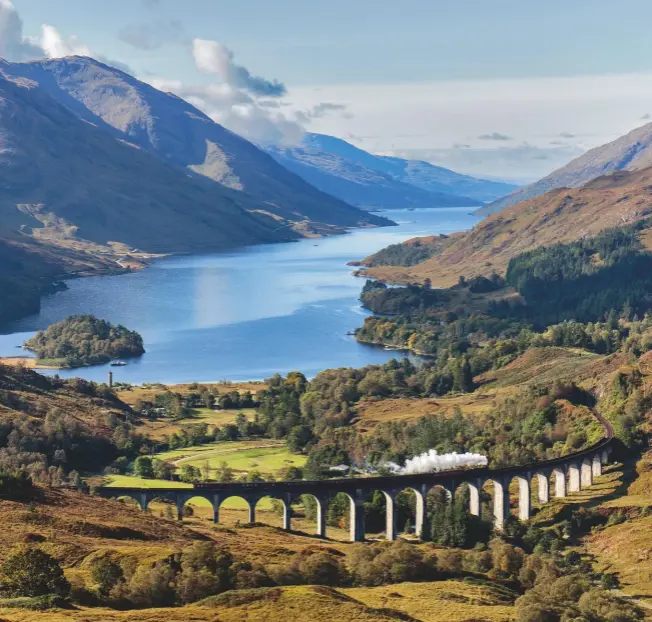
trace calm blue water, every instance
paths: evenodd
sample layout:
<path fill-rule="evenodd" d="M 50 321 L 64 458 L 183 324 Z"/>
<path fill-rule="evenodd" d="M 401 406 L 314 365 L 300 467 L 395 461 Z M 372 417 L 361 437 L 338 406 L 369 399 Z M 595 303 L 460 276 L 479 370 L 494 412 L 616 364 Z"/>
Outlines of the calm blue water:
<path fill-rule="evenodd" d="M 0 335 L 0 356 L 20 356 L 19 346 L 36 331 L 73 314 L 89 313 L 138 331 L 143 336 L 147 353 L 124 368 L 112 368 L 116 380 L 137 384 L 149 382 L 206 382 L 222 380 L 264 379 L 275 372 L 301 371 L 309 377 L 326 368 L 382 363 L 396 355 L 377 347 L 361 345 L 346 333 L 361 325 L 366 314 L 357 301 L 364 281 L 353 276 L 348 261 L 360 259 L 388 245 L 420 235 L 455 232 L 471 228 L 480 219 L 469 214 L 470 208 L 389 211 L 382 214 L 399 223 L 398 227 L 358 230 L 346 235 L 294 243 L 250 247 L 234 252 L 164 258 L 145 270 L 125 275 L 92 277 L 68 281 L 69 289 L 44 298 L 41 313 L 9 325 L 8 334 Z M 106 381 L 108 365 L 59 372 L 61 376 L 80 376 L 89 380 Z"/>

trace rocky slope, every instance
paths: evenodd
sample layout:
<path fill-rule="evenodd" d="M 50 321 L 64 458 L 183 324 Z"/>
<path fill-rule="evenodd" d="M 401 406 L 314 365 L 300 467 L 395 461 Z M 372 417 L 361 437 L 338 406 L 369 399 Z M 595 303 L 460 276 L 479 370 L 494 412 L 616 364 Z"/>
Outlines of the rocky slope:
<path fill-rule="evenodd" d="M 446 237 L 423 238 L 420 243 L 421 249 L 429 257 L 412 266 L 400 258 L 414 256 L 409 247 L 402 254 L 398 248 L 367 257 L 361 264 L 368 266 L 364 273 L 380 279 L 399 282 L 422 282 L 428 277 L 435 286 L 451 286 L 462 276 L 490 275 L 493 271 L 503 275 L 511 258 L 539 246 L 571 241 L 595 234 L 604 229 L 637 221 L 652 215 L 652 167 L 636 171 L 620 171 L 595 179 L 581 188 L 553 190 L 541 196 L 522 202 L 485 219 L 468 232 Z M 641 235 L 645 246 L 652 248 L 652 237 L 647 228 Z M 398 257 L 392 266 L 387 257 Z M 413 240 L 405 243 L 406 247 L 415 246 Z"/>
<path fill-rule="evenodd" d="M 301 145 L 292 148 L 276 147 L 267 147 L 268 151 L 285 167 L 296 173 L 315 186 L 359 207 L 368 208 L 382 208 L 473 206 L 500 196 L 514 189 L 513 185 L 477 179 L 423 162 L 373 155 L 343 140 L 330 136 L 311 133 L 305 136 Z"/>
<path fill-rule="evenodd" d="M 119 138 L 138 146 L 165 161 L 191 172 L 193 178 L 207 178 L 232 192 L 233 201 L 249 202 L 248 208 L 293 222 L 306 221 L 348 227 L 388 223 L 321 192 L 281 166 L 263 151 L 248 141 L 222 127 L 189 103 L 172 94 L 160 91 L 119 70 L 84 56 L 23 63 L 6 63 L 0 67 L 6 74 L 35 81 L 42 91 L 64 106 L 76 116 Z"/>
<path fill-rule="evenodd" d="M 483 207 L 477 213 L 483 215 L 492 214 L 522 201 L 538 196 L 552 189 L 564 187 L 579 187 L 599 176 L 618 170 L 639 170 L 652 165 L 652 123 L 648 123 L 611 142 L 593 149 L 573 160 L 565 166 L 553 172 L 539 181 L 519 189 L 506 196 Z"/>

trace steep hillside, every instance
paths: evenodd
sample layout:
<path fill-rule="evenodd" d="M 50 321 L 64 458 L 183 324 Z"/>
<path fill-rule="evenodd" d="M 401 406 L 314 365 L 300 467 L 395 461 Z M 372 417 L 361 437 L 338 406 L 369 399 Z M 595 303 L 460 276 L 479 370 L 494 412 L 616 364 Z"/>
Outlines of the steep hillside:
<path fill-rule="evenodd" d="M 563 187 L 579 187 L 600 176 L 617 170 L 639 170 L 652 165 L 652 123 L 648 123 L 611 142 L 593 149 L 573 160 L 565 166 L 553 172 L 539 181 L 519 189 L 504 197 L 480 209 L 477 213 L 484 215 L 495 213 L 517 203 L 540 195 L 550 190 Z"/>
<path fill-rule="evenodd" d="M 510 258 L 539 246 L 571 241 L 595 234 L 604 229 L 637 221 L 652 213 L 652 167 L 636 171 L 620 171 L 596 179 L 581 188 L 555 190 L 511 207 L 482 221 L 469 232 L 456 234 L 447 238 L 424 238 L 422 252 L 428 258 L 413 265 L 407 265 L 406 257 L 413 257 L 414 240 L 405 243 L 406 251 L 389 253 L 387 249 L 365 259 L 362 264 L 370 267 L 364 273 L 376 278 L 400 282 L 421 282 L 428 278 L 436 286 L 451 286 L 461 277 L 504 273 Z M 643 243 L 649 248 L 652 238 L 646 230 L 641 234 Z"/>
<path fill-rule="evenodd" d="M 107 250 L 102 253 L 93 253 L 83 250 L 84 244 L 53 245 L 23 234 L 16 233 L 3 227 L 5 214 L 2 213 L 2 222 L 0 222 L 0 292 L 0 325 L 22 316 L 39 312 L 41 295 L 52 292 L 63 286 L 58 280 L 72 274 L 84 274 L 106 272 L 118 272 L 124 270 L 117 264 L 118 256 Z M 137 260 L 131 260 L 134 266 L 138 264 Z"/>
<path fill-rule="evenodd" d="M 251 143 L 222 127 L 187 102 L 169 93 L 162 92 L 121 71 L 86 57 L 70 57 L 61 59 L 23 63 L 5 63 L 3 69 L 6 73 L 35 81 L 45 93 L 70 110 L 78 117 L 136 145 L 177 166 L 192 170 L 194 179 L 202 175 L 233 191 L 233 201 L 249 204 L 247 208 L 269 213 L 292 222 L 308 220 L 325 224 L 351 227 L 369 224 L 389 224 L 385 220 L 364 213 L 341 201 L 320 192 L 282 167 L 267 154 Z M 213 197 L 214 205 L 219 207 L 220 199 Z"/>
<path fill-rule="evenodd" d="M 59 274 L 64 272 L 63 266 L 46 262 L 37 255 L 28 252 L 17 246 L 13 246 L 3 240 L 0 243 L 0 289 L 4 293 L 0 299 L 0 324 L 21 316 L 37 312 L 39 308 L 41 296 L 54 288 L 53 282 Z"/>
<path fill-rule="evenodd" d="M 71 414 L 77 422 L 86 427 L 89 432 L 102 436 L 110 434 L 110 429 L 104 420 L 105 416 L 111 414 L 122 420 L 128 416 L 132 409 L 109 392 L 91 390 L 89 383 L 51 379 L 31 370 L 16 366 L 0 365 L 0 421 L 13 421 L 23 416 L 40 420 L 44 419 L 47 413 L 56 410 Z"/>
<path fill-rule="evenodd" d="M 237 245 L 280 240 L 291 236 L 286 230 L 281 236 L 273 219 L 252 213 L 257 206 L 252 200 L 201 178 L 191 178 L 184 172 L 82 120 L 48 96 L 33 83 L 19 83 L 0 77 L 0 184 L 3 188 L 0 204 L 0 218 L 4 227 L 28 233 L 44 229 L 59 229 L 64 237 L 76 237 L 102 244 L 118 241 L 150 251 L 231 247 Z"/>
<path fill-rule="evenodd" d="M 32 499 L 17 501 L 0 499 L 0 518 L 6 526 L 0 560 L 4 561 L 11 552 L 28 543 L 54 557 L 59 563 L 72 587 L 71 602 L 59 602 L 64 606 L 46 611 L 35 611 L 25 607 L 39 600 L 26 598 L 14 608 L 9 599 L 0 599 L 3 620 L 57 622 L 68 620 L 91 622 L 196 621 L 285 620 L 292 622 L 306 619 L 306 610 L 323 620 L 347 622 L 351 620 L 372 622 L 418 620 L 425 622 L 474 619 L 508 621 L 513 613 L 511 593 L 497 584 L 468 583 L 458 580 L 390 584 L 377 587 L 330 587 L 326 585 L 275 585 L 269 581 L 261 581 L 263 569 L 285 566 L 293 559 L 346 560 L 353 547 L 332 541 L 324 542 L 300 533 L 290 534 L 263 525 L 229 528 L 214 527 L 207 520 L 187 519 L 183 523 L 159 517 L 163 504 L 156 511 L 144 512 L 124 503 L 67 490 L 39 487 L 34 490 Z M 227 590 L 206 580 L 206 573 L 183 593 L 198 601 L 188 604 L 169 602 L 169 587 L 157 582 L 154 568 L 179 568 L 183 555 L 194 551 L 196 555 L 213 550 L 227 557 L 235 589 Z M 120 586 L 124 594 L 140 579 L 149 589 L 137 606 L 121 600 L 98 597 L 98 575 L 93 571 L 103 560 L 112 560 L 127 578 Z M 331 579 L 327 576 L 314 580 L 325 584 Z"/>
<path fill-rule="evenodd" d="M 450 194 L 480 201 L 490 201 L 514 190 L 515 186 L 511 184 L 480 179 L 465 175 L 422 161 L 375 155 L 367 152 L 341 139 L 325 135 L 310 133 L 304 138 L 304 146 L 340 157 L 347 161 L 382 173 L 396 180 L 430 192 Z"/>
<path fill-rule="evenodd" d="M 362 151 L 366 158 L 349 159 L 344 155 L 323 148 L 317 135 L 308 135 L 301 146 L 291 148 L 275 147 L 267 147 L 268 150 L 278 162 L 316 187 L 361 208 L 370 209 L 424 208 L 458 206 L 474 206 L 480 204 L 479 200 L 444 192 L 426 190 L 401 181 L 378 169 L 378 165 L 383 164 L 382 159 Z M 360 151 L 346 143 L 353 150 Z"/>

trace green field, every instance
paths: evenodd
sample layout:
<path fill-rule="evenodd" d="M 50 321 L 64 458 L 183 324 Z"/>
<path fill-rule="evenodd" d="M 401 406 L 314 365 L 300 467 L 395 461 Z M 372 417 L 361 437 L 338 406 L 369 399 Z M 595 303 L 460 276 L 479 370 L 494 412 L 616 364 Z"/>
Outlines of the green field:
<path fill-rule="evenodd" d="M 208 408 L 195 408 L 193 411 L 193 417 L 186 420 L 180 420 L 181 424 L 205 423 L 209 425 L 214 425 L 220 427 L 225 425 L 234 423 L 237 415 L 242 414 L 246 416 L 247 420 L 252 421 L 255 417 L 256 410 L 253 408 L 235 409 L 215 410 Z"/>
<path fill-rule="evenodd" d="M 172 462 L 178 466 L 189 465 L 202 468 L 207 460 L 210 468 L 217 468 L 225 461 L 234 471 L 241 472 L 259 471 L 263 475 L 276 475 L 282 470 L 291 466 L 302 467 L 306 461 L 306 456 L 294 454 L 289 451 L 284 443 L 268 440 L 258 441 L 222 442 L 169 451 L 157 454 L 157 458 Z"/>
<path fill-rule="evenodd" d="M 263 476 L 276 475 L 282 470 L 290 466 L 303 467 L 307 457 L 289 452 L 284 443 L 270 440 L 257 440 L 255 441 L 223 442 L 197 446 L 160 453 L 156 457 L 176 464 L 179 468 L 187 464 L 200 468 L 208 461 L 211 468 L 218 468 L 224 461 L 237 473 L 259 471 Z M 147 479 L 126 475 L 115 475 L 107 477 L 107 485 L 113 487 L 139 487 L 152 489 L 169 487 L 178 488 L 192 488 L 191 484 L 152 479 Z M 222 505 L 223 509 L 244 510 L 248 507 L 245 501 L 237 496 L 226 500 Z M 261 510 L 272 510 L 271 499 L 263 498 L 256 507 Z M 192 505 L 200 507 L 210 507 L 208 501 L 198 498 L 192 501 Z"/>
<path fill-rule="evenodd" d="M 151 489 L 164 488 L 193 488 L 192 484 L 165 480 L 152 479 L 148 479 L 127 475 L 112 475 L 106 477 L 107 487 L 134 487 Z"/>

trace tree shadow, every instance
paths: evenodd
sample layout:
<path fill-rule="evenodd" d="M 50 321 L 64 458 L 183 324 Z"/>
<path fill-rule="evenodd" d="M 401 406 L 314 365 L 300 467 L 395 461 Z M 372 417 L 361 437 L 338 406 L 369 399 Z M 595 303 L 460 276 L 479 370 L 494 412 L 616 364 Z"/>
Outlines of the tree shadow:
<path fill-rule="evenodd" d="M 542 528 L 549 527 L 561 521 L 570 519 L 574 511 L 580 508 L 587 510 L 593 510 L 607 502 L 617 499 L 625 495 L 629 487 L 639 477 L 635 467 L 639 457 L 637 456 L 619 463 L 607 466 L 603 469 L 603 473 L 591 487 L 582 491 L 571 493 L 562 499 L 552 499 L 553 509 L 552 516 L 537 522 L 537 526 Z M 545 506 L 538 512 L 545 513 Z"/>

